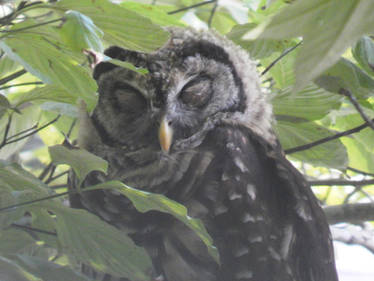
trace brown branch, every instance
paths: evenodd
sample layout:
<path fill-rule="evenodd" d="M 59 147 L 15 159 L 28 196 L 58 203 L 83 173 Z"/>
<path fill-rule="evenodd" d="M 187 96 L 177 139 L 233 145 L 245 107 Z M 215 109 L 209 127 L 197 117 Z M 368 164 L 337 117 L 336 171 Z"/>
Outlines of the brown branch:
<path fill-rule="evenodd" d="M 57 233 L 56 232 L 52 232 L 44 230 L 31 227 L 17 224 L 15 223 L 11 224 L 12 227 L 14 227 L 29 231 L 41 233 L 49 235 L 57 236 Z"/>
<path fill-rule="evenodd" d="M 370 185 L 374 184 L 374 179 L 368 180 L 353 180 L 335 179 L 330 179 L 326 180 L 314 180 L 308 181 L 309 184 L 313 186 L 322 185 L 330 186 L 334 185 L 349 186 L 361 186 Z"/>
<path fill-rule="evenodd" d="M 324 138 L 318 140 L 307 144 L 285 150 L 285 154 L 290 154 L 301 151 L 306 150 L 318 145 L 346 136 L 359 132 L 369 126 L 369 122 L 365 122 L 365 123 L 359 126 L 346 131 L 340 132 L 334 135 Z M 372 119 L 371 122 L 374 122 L 374 119 Z"/>
<path fill-rule="evenodd" d="M 45 83 L 38 81 L 34 82 L 28 82 L 11 85 L 5 86 L 4 87 L 0 87 L 0 90 L 2 90 L 14 87 L 26 86 L 31 85 L 40 85 Z"/>
<path fill-rule="evenodd" d="M 324 207 L 323 209 L 326 215 L 329 224 L 334 224 L 338 223 L 347 222 L 355 223 L 365 221 L 370 221 L 374 220 L 374 203 L 358 203 L 356 204 L 348 204 L 329 206 Z"/>

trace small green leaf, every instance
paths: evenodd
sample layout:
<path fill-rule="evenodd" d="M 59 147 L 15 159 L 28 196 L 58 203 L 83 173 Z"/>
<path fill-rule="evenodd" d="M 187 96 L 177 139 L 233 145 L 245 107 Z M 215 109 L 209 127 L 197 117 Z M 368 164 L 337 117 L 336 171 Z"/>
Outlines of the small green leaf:
<path fill-rule="evenodd" d="M 144 68 L 140 68 L 136 67 L 132 64 L 127 62 L 116 59 L 111 59 L 113 58 L 105 57 L 108 58 L 103 61 L 107 62 L 123 67 L 138 73 L 144 75 L 148 73 L 148 70 Z"/>
<path fill-rule="evenodd" d="M 153 24 L 150 20 L 142 16 L 119 5 L 114 4 L 106 0 L 82 0 L 78 1 L 74 0 L 62 0 L 56 4 L 58 7 L 67 10 L 75 10 L 80 12 L 91 18 L 95 24 L 104 32 L 104 38 L 110 45 L 118 45 L 124 48 L 140 51 L 149 52 L 162 47 L 168 38 L 168 33 L 158 26 Z"/>
<path fill-rule="evenodd" d="M 97 185 L 90 187 L 86 187 L 85 190 L 108 189 L 114 188 L 130 199 L 138 211 L 143 212 L 154 210 L 161 212 L 170 214 L 182 222 L 196 233 L 205 244 L 207 247 L 209 252 L 214 259 L 219 263 L 219 254 L 216 248 L 213 244 L 213 240 L 209 235 L 204 225 L 200 220 L 190 217 L 185 206 L 160 194 L 151 193 L 132 188 L 127 186 L 121 182 L 117 181 L 112 181 Z"/>
<path fill-rule="evenodd" d="M 65 20 L 59 30 L 64 43 L 69 46 L 72 50 L 80 52 L 84 49 L 91 49 L 99 52 L 103 52 L 103 46 L 101 40 L 103 36 L 103 32 L 94 24 L 90 18 L 76 11 L 67 11 L 64 16 Z"/>
<path fill-rule="evenodd" d="M 55 206 L 49 203 L 49 207 L 57 216 L 57 231 L 59 240 L 62 246 L 63 251 L 68 254 L 73 258 L 90 266 L 99 271 L 112 274 L 118 277 L 126 277 L 135 281 L 142 281 L 150 279 L 149 273 L 152 267 L 151 261 L 144 249 L 135 245 L 125 232 L 118 229 L 105 222 L 98 217 L 84 210 L 73 209 L 61 206 Z"/>
<path fill-rule="evenodd" d="M 352 53 L 355 59 L 366 72 L 372 75 L 374 75 L 374 43 L 372 38 L 368 36 L 364 36 L 359 40 L 358 40 L 354 47 L 352 49 Z"/>
<path fill-rule="evenodd" d="M 332 92 L 339 93 L 341 89 L 345 89 L 352 93 L 355 97 L 360 98 L 367 98 L 374 95 L 374 79 L 354 64 L 345 58 L 341 58 L 338 62 L 327 70 L 319 77 L 314 81 L 319 85 L 327 90 Z"/>
<path fill-rule="evenodd" d="M 346 169 L 348 162 L 348 158 L 346 148 L 339 139 L 334 140 L 313 147 L 306 150 L 290 154 L 290 156 L 298 160 L 309 163 L 313 165 L 339 169 Z M 277 122 L 276 130 L 283 148 L 284 150 L 311 143 L 320 139 L 333 135 L 333 133 L 327 129 L 312 122 L 302 123 L 292 123 L 284 121 Z"/>
<path fill-rule="evenodd" d="M 20 65 L 13 60 L 8 57 L 9 56 L 3 55 L 0 59 L 0 77 L 2 77 L 11 72 L 13 72 L 19 69 L 20 67 Z"/>
<path fill-rule="evenodd" d="M 85 150 L 81 149 L 69 149 L 61 145 L 57 145 L 48 148 L 53 162 L 57 164 L 66 164 L 72 167 L 74 171 L 79 179 L 81 183 L 85 178 L 91 171 L 100 171 L 106 173 L 108 166 L 108 162 L 101 158 Z"/>

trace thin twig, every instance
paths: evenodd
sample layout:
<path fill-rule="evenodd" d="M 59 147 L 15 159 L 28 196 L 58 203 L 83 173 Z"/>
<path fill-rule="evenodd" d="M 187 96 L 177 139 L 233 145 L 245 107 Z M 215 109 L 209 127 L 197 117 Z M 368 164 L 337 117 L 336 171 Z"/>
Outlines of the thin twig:
<path fill-rule="evenodd" d="M 62 172 L 54 176 L 50 176 L 45 182 L 47 184 L 48 184 L 53 181 L 69 173 L 68 169 L 67 171 Z"/>
<path fill-rule="evenodd" d="M 12 114 L 9 114 L 8 121 L 6 125 L 3 137 L 2 143 L 0 144 L 0 148 L 4 146 L 6 143 L 8 135 L 12 120 Z"/>
<path fill-rule="evenodd" d="M 359 132 L 365 128 L 366 128 L 370 125 L 366 121 L 366 123 L 352 129 L 338 133 L 334 135 L 324 138 L 318 140 L 307 144 L 285 150 L 285 154 L 290 154 L 301 151 L 306 150 L 318 145 L 346 136 Z M 372 119 L 371 122 L 374 122 L 374 119 Z"/>
<path fill-rule="evenodd" d="M 347 97 L 355 108 L 359 113 L 364 121 L 367 122 L 370 127 L 374 130 L 374 123 L 368 118 L 359 104 L 356 99 L 350 91 L 344 88 L 342 88 L 339 90 L 339 94 L 340 94 Z"/>
<path fill-rule="evenodd" d="M 21 225 L 14 223 L 10 225 L 13 227 L 14 227 L 30 231 L 35 232 L 41 233 L 49 235 L 57 236 L 57 233 L 56 232 L 52 232 L 40 229 L 27 226 Z"/>
<path fill-rule="evenodd" d="M 23 31 L 37 27 L 45 25 L 56 22 L 65 20 L 63 19 L 65 18 L 58 18 L 60 19 L 56 19 L 40 23 L 33 25 L 27 26 L 22 28 L 7 30 L 0 30 L 0 33 L 11 33 L 16 32 Z"/>
<path fill-rule="evenodd" d="M 31 85 L 37 85 L 44 84 L 44 83 L 40 81 L 35 81 L 37 82 L 29 82 L 16 84 L 2 87 L 0 87 L 0 90 L 2 90 L 14 87 L 26 86 Z"/>
<path fill-rule="evenodd" d="M 11 74 L 8 76 L 4 78 L 0 79 L 0 85 L 2 85 L 21 76 L 27 72 L 25 69 L 23 69 L 21 70 Z"/>
<path fill-rule="evenodd" d="M 368 176 L 374 177 L 374 174 L 372 173 L 365 172 L 357 169 L 356 168 L 348 167 L 347 166 L 347 170 L 354 171 L 352 172 L 358 173 L 363 175 Z"/>
<path fill-rule="evenodd" d="M 60 184 L 56 185 L 49 186 L 49 188 L 51 188 L 53 190 L 63 188 L 67 188 L 67 185 L 65 184 Z"/>
<path fill-rule="evenodd" d="M 206 1 L 202 2 L 189 6 L 176 10 L 168 12 L 169 15 L 174 14 L 188 10 L 194 8 L 205 5 L 210 4 L 216 2 L 216 0 L 209 0 L 211 1 Z"/>
<path fill-rule="evenodd" d="M 51 168 L 55 165 L 52 162 L 48 164 L 43 170 L 39 176 L 38 179 L 42 181 L 47 175 L 50 172 Z"/>
<path fill-rule="evenodd" d="M 326 180 L 314 180 L 308 181 L 309 184 L 314 186 L 321 185 L 330 186 L 334 185 L 347 186 L 360 186 L 373 185 L 374 183 L 374 179 L 368 180 L 351 180 L 333 179 L 330 179 Z"/>
<path fill-rule="evenodd" d="M 214 15 L 218 6 L 218 1 L 215 1 L 215 3 L 211 11 L 208 21 L 208 25 L 209 29 L 211 27 Z"/>
<path fill-rule="evenodd" d="M 77 119 L 75 119 L 73 120 L 68 132 L 67 133 L 66 137 L 69 139 L 75 126 L 77 122 Z"/>
<path fill-rule="evenodd" d="M 0 207 L 0 212 L 5 211 L 9 211 L 15 208 L 22 207 L 20 206 L 30 205 L 39 202 L 44 201 L 55 198 L 61 197 L 73 192 L 64 192 L 62 193 L 56 194 L 33 200 L 29 201 L 24 201 L 26 202 L 19 203 L 1 208 Z M 74 191 L 73 193 L 75 193 Z"/>
<path fill-rule="evenodd" d="M 5 145 L 12 143 L 17 142 L 30 136 L 37 133 L 38 132 L 42 130 L 50 125 L 54 123 L 59 119 L 61 115 L 58 115 L 56 118 L 46 124 L 31 132 L 21 137 L 6 142 Z M 0 148 L 2 147 L 1 145 Z M 12 138 L 11 136 L 10 138 Z"/>
<path fill-rule="evenodd" d="M 36 129 L 38 125 L 38 123 L 33 126 L 27 129 L 21 131 L 13 135 L 8 138 L 7 137 L 7 141 L 11 140 L 12 139 L 28 132 Z"/>
<path fill-rule="evenodd" d="M 284 57 L 295 49 L 302 44 L 303 41 L 301 41 L 294 46 L 286 50 L 276 59 L 267 67 L 266 68 L 261 74 L 261 76 L 262 76 L 268 72 L 274 65 Z"/>

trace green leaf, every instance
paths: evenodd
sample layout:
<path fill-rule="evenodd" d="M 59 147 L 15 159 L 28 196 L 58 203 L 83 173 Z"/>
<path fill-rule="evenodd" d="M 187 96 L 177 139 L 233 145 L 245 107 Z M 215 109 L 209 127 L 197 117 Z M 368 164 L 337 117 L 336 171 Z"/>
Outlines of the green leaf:
<path fill-rule="evenodd" d="M 127 62 L 116 59 L 108 58 L 110 57 L 104 57 L 107 58 L 103 61 L 107 62 L 123 67 L 138 73 L 144 75 L 148 73 L 148 70 L 144 68 L 140 68 L 136 67 L 132 64 Z"/>
<path fill-rule="evenodd" d="M 290 38 L 299 36 L 303 37 L 304 43 L 295 64 L 296 82 L 296 89 L 302 88 L 336 62 L 346 49 L 350 46 L 363 35 L 371 32 L 374 25 L 374 1 L 370 0 L 351 1 L 331 0 L 299 0 L 288 7 L 283 9 L 269 21 L 259 26 L 245 35 L 245 39 L 266 38 L 275 39 Z"/>
<path fill-rule="evenodd" d="M 373 39 L 368 36 L 364 36 L 359 40 L 358 40 L 354 47 L 352 49 L 352 53 L 355 59 L 366 72 L 372 75 L 374 75 L 374 44 Z"/>
<path fill-rule="evenodd" d="M 13 191 L 12 190 L 8 184 L 0 179 L 0 208 L 2 208 L 19 203 L 17 199 L 20 197 L 19 192 Z M 21 218 L 24 214 L 24 210 L 22 208 L 18 208 L 12 210 L 0 212 L 0 231 L 1 229 L 5 229 L 8 227 L 17 220 Z"/>
<path fill-rule="evenodd" d="M 14 190 L 19 191 L 24 191 L 31 192 L 36 195 L 45 196 L 49 194 L 49 189 L 47 185 L 46 185 L 33 175 L 22 168 L 20 165 L 14 163 L 12 164 L 0 166 L 0 177 L 1 181 L 5 183 Z M 30 197 L 31 193 L 24 197 Z"/>
<path fill-rule="evenodd" d="M 39 87 L 32 90 L 28 92 L 19 94 L 12 98 L 13 103 L 19 106 L 23 104 L 28 102 L 39 101 L 53 101 L 73 104 L 77 104 L 76 103 L 78 96 L 72 94 L 63 88 L 59 86 L 53 85 L 46 85 L 43 87 Z"/>
<path fill-rule="evenodd" d="M 348 158 L 345 147 L 339 139 L 331 141 L 318 145 L 306 150 L 290 154 L 291 157 L 301 161 L 309 163 L 316 166 L 322 166 L 330 168 L 343 169 L 347 168 Z M 334 134 L 327 129 L 312 122 L 304 123 L 292 123 L 284 121 L 279 121 L 275 129 L 278 135 L 283 148 L 284 150 L 307 144 L 332 135 Z"/>
<path fill-rule="evenodd" d="M 2 78 L 7 74 L 11 72 L 13 72 L 19 69 L 20 67 L 21 66 L 7 56 L 5 55 L 3 55 L 0 59 L 0 77 Z"/>
<path fill-rule="evenodd" d="M 207 247 L 209 252 L 214 259 L 219 263 L 219 254 L 216 248 L 213 244 L 213 240 L 209 235 L 204 225 L 200 220 L 192 218 L 188 214 L 186 207 L 179 203 L 170 199 L 163 195 L 159 194 L 151 193 L 132 188 L 127 186 L 121 182 L 117 181 L 110 181 L 105 183 L 96 185 L 91 187 L 86 187 L 85 190 L 108 189 L 114 188 L 130 199 L 138 211 L 143 212 L 154 210 L 161 212 L 170 214 L 182 222 L 196 233 L 205 244 Z"/>
<path fill-rule="evenodd" d="M 27 278 L 25 274 L 20 267 L 4 257 L 0 257 L 0 275 L 1 281 L 16 281 L 14 280 L 21 281 L 31 281 L 32 279 Z"/>
<path fill-rule="evenodd" d="M 109 273 L 119 277 L 126 277 L 135 281 L 142 281 L 151 279 L 147 273 L 152 267 L 151 261 L 144 249 L 135 245 L 125 232 L 118 229 L 101 220 L 100 218 L 84 210 L 73 209 L 49 204 L 49 208 L 57 215 L 57 231 L 59 240 L 61 243 L 63 251 L 72 257 L 90 266 L 99 271 Z"/>
<path fill-rule="evenodd" d="M 21 114 L 15 113 L 13 116 L 12 120 L 8 134 L 8 138 L 12 136 L 19 133 L 24 130 L 29 129 L 36 124 L 38 120 L 40 115 L 40 111 L 39 107 L 35 106 L 28 106 L 22 110 Z M 27 141 L 28 137 L 21 140 L 7 145 L 0 150 L 0 159 L 6 159 L 21 149 Z M 5 132 L 5 128 L 8 122 L 8 114 L 5 114 L 0 120 L 0 140 L 2 140 Z"/>
<path fill-rule="evenodd" d="M 90 279 L 78 273 L 73 271 L 69 266 L 62 266 L 52 262 L 42 259 L 43 258 L 17 254 L 19 255 L 13 255 L 10 257 L 14 263 L 18 264 L 22 268 L 26 271 L 43 280 L 64 281 L 90 281 Z"/>
<path fill-rule="evenodd" d="M 252 58 L 257 59 L 265 58 L 269 56 L 276 51 L 280 51 L 284 49 L 285 45 L 282 41 L 278 40 L 261 39 L 253 40 L 243 40 L 242 36 L 257 25 L 253 23 L 247 23 L 242 25 L 235 25 L 231 30 L 226 36 L 231 40 L 249 52 Z"/>
<path fill-rule="evenodd" d="M 298 93 L 293 93 L 291 86 L 282 90 L 272 99 L 273 109 L 276 116 L 283 116 L 281 117 L 289 116 L 301 118 L 308 120 L 317 120 L 322 118 L 332 111 L 332 110 L 340 108 L 343 97 L 339 95 L 326 91 L 313 84 L 311 84 Z"/>
<path fill-rule="evenodd" d="M 101 40 L 103 33 L 92 21 L 90 18 L 76 11 L 67 11 L 64 16 L 65 20 L 59 30 L 64 43 L 69 46 L 72 50 L 80 52 L 84 49 L 91 49 L 99 52 L 103 52 L 103 46 Z"/>
<path fill-rule="evenodd" d="M 373 79 L 358 67 L 347 59 L 341 58 L 337 63 L 324 72 L 324 74 L 317 78 L 315 81 L 318 85 L 324 88 L 329 91 L 339 93 L 340 89 L 345 89 L 352 93 L 356 98 L 367 98 L 374 95 L 374 79 Z"/>
<path fill-rule="evenodd" d="M 74 0 L 62 0 L 56 4 L 58 7 L 67 10 L 75 10 L 80 12 L 91 18 L 96 25 L 104 32 L 104 38 L 109 44 L 118 45 L 124 48 L 140 51 L 149 52 L 162 47 L 168 38 L 168 33 L 156 25 L 155 25 L 148 19 L 119 5 L 113 4 L 106 0 L 82 0 L 78 1 Z"/>
<path fill-rule="evenodd" d="M 44 209 L 36 207 L 37 208 L 30 208 L 30 213 L 31 211 L 32 217 L 31 226 L 37 229 L 39 229 L 53 233 L 55 232 L 56 223 L 54 218 L 50 215 L 46 209 Z M 56 249 L 59 247 L 57 237 L 49 234 L 39 233 L 37 233 L 37 238 L 45 242 L 46 245 L 52 247 Z"/>
<path fill-rule="evenodd" d="M 216 11 L 213 18 L 212 19 L 211 26 L 220 33 L 224 34 L 230 31 L 236 24 L 236 23 L 228 12 L 224 9 L 220 8 L 218 12 Z M 206 11 L 201 9 L 200 11 L 196 12 L 196 16 L 205 22 L 208 22 L 209 18 L 210 18 L 211 12 L 210 10 Z"/>
<path fill-rule="evenodd" d="M 14 228 L 11 228 L 6 230 L 0 231 L 0 254 L 2 255 L 6 255 L 18 253 L 22 252 L 27 248 L 32 246 L 36 244 L 36 242 L 28 233 L 23 230 L 18 229 Z"/>
<path fill-rule="evenodd" d="M 56 164 L 66 164 L 71 166 L 81 183 L 85 178 L 91 171 L 100 171 L 106 173 L 108 166 L 108 162 L 101 158 L 85 150 L 81 149 L 69 149 L 61 145 L 57 145 L 48 148 L 50 154 L 53 162 Z"/>
<path fill-rule="evenodd" d="M 56 42 L 53 41 L 53 33 L 56 33 L 52 28 L 43 27 L 43 35 L 32 33 L 17 32 L 17 36 L 9 36 L 0 41 L 0 46 L 9 57 L 21 64 L 24 68 L 47 84 L 53 84 L 63 89 L 73 96 L 81 98 L 85 100 L 90 110 L 94 108 L 97 98 L 96 94 L 97 86 L 87 69 L 81 67 L 78 63 L 73 61 L 71 56 L 67 52 L 63 52 Z M 32 21 L 27 21 L 14 25 L 13 28 L 23 28 L 32 26 L 35 23 Z"/>
<path fill-rule="evenodd" d="M 178 20 L 182 14 L 178 14 L 170 15 L 166 13 L 170 11 L 175 10 L 175 6 L 166 6 L 154 5 L 139 3 L 131 1 L 126 1 L 119 4 L 127 9 L 135 12 L 138 14 L 150 19 L 154 23 L 163 26 L 186 26 Z"/>

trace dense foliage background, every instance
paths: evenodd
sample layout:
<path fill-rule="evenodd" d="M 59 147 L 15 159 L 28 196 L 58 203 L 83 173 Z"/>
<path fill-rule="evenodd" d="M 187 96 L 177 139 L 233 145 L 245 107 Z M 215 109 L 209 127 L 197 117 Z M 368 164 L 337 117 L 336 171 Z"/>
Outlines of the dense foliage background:
<path fill-rule="evenodd" d="M 150 52 L 165 44 L 169 34 L 161 27 L 173 25 L 215 29 L 246 49 L 258 63 L 264 90 L 273 104 L 276 121 L 275 128 L 285 151 L 298 168 L 307 176 L 322 204 L 331 223 L 345 223 L 333 227 L 334 238 L 343 242 L 360 244 L 374 252 L 373 227 L 365 221 L 374 220 L 374 87 L 374 0 L 294 0 L 242 0 L 200 1 L 192 0 L 126 1 L 92 0 L 61 0 L 57 1 L 0 1 L 0 160 L 0 279 L 4 281 L 45 280 L 90 280 L 73 270 L 82 262 L 117 276 L 127 276 L 136 281 L 148 280 L 146 269 L 150 262 L 144 251 L 116 229 L 85 211 L 70 209 L 66 203 L 67 170 L 72 167 L 82 180 L 92 170 L 106 171 L 107 162 L 83 150 L 67 148 L 77 137 L 81 99 L 85 102 L 89 111 L 93 109 L 97 100 L 95 81 L 91 77 L 92 59 L 102 53 L 105 47 L 113 45 L 144 52 Z M 201 222 L 188 217 L 184 207 L 161 196 L 142 192 L 117 182 L 111 182 L 90 188 L 114 188 L 130 198 L 141 212 L 153 209 L 171 213 L 196 231 L 215 257 L 219 259 L 211 240 Z M 139 72 L 145 71 L 117 61 L 112 61 Z"/>

